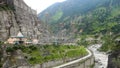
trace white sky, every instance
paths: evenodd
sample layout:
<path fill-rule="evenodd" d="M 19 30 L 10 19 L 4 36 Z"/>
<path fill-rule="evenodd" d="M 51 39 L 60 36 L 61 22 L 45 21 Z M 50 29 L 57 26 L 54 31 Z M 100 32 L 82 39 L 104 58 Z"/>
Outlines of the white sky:
<path fill-rule="evenodd" d="M 66 0 L 24 0 L 28 6 L 29 5 L 33 10 L 34 8 L 37 12 L 38 13 L 39 13 L 48 7 L 56 2 L 62 2 Z"/>

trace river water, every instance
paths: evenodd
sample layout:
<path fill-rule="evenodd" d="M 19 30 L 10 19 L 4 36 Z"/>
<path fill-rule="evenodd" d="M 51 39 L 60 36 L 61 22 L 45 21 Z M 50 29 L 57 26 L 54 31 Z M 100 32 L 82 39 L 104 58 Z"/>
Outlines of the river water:
<path fill-rule="evenodd" d="M 93 53 L 95 57 L 95 64 L 94 68 L 107 68 L 108 60 L 108 55 L 104 52 L 99 52 L 98 50 L 101 46 L 101 44 L 96 44 L 89 47 L 89 48 Z"/>

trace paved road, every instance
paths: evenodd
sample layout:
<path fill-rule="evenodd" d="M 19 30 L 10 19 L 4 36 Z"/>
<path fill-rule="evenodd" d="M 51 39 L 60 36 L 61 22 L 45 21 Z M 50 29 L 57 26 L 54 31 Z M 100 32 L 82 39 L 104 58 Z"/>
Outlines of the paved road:
<path fill-rule="evenodd" d="M 87 49 L 85 50 L 87 50 L 89 54 L 86 56 L 76 60 L 63 64 L 59 66 L 53 67 L 54 68 L 59 68 L 67 66 L 78 62 L 91 56 L 93 54 Z"/>
<path fill-rule="evenodd" d="M 96 49 L 98 49 L 102 46 L 99 44 L 95 44 L 97 45 L 93 45 L 88 48 L 93 52 L 93 53 L 95 57 L 95 67 L 93 68 L 107 68 L 108 60 L 108 55 L 107 54 L 103 52 L 100 52 Z"/>

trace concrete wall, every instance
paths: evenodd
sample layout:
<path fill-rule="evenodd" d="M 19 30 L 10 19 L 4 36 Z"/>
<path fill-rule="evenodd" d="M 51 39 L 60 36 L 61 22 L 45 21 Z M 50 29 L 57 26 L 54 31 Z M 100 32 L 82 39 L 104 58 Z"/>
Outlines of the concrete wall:
<path fill-rule="evenodd" d="M 83 57 L 79 57 L 69 58 L 59 60 L 55 60 L 43 63 L 44 64 L 38 64 L 33 66 L 29 66 L 29 68 L 91 68 L 92 65 L 94 65 L 94 57 L 92 53 L 92 51 L 91 53 L 88 49 L 86 50 L 90 53 L 89 54 Z M 20 66 L 23 68 L 26 68 L 22 66 Z"/>
<path fill-rule="evenodd" d="M 92 56 L 88 58 L 77 63 L 74 63 L 74 64 L 63 67 L 61 68 L 90 68 L 90 66 L 94 64 L 94 57 Z"/>
<path fill-rule="evenodd" d="M 80 58 L 81 57 L 68 58 L 70 59 L 67 58 L 62 60 L 62 59 L 58 61 L 59 60 L 54 61 L 50 61 L 45 63 L 36 65 L 34 66 L 30 66 L 30 68 L 91 68 L 94 64 L 94 57 L 92 53 L 92 51 L 91 53 L 88 49 L 86 50 L 90 53 L 89 54 L 85 56 Z M 23 66 L 22 68 L 24 68 Z"/>
<path fill-rule="evenodd" d="M 63 67 L 60 68 L 91 68 L 91 65 L 95 64 L 94 63 L 94 57 L 92 56 L 88 58 L 79 62 L 73 64 Z M 17 68 L 51 68 L 58 65 L 63 64 L 65 62 L 62 60 L 58 60 L 60 61 L 50 61 L 42 64 L 38 64 L 33 66 L 21 66 Z M 73 58 L 72 57 L 72 59 L 73 59 Z"/>

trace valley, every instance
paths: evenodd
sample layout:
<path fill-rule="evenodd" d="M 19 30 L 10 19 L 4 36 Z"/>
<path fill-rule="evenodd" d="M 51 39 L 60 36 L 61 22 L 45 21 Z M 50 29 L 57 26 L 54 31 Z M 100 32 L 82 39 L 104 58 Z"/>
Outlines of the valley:
<path fill-rule="evenodd" d="M 79 0 L 66 0 L 62 2 L 58 2 L 50 6 L 40 13 L 38 15 L 36 11 L 30 7 L 22 0 L 0 0 L 0 68 L 55 68 L 108 68 L 120 68 L 120 11 L 120 0 L 101 0 L 103 1 L 97 0 L 83 0 L 85 1 Z"/>

